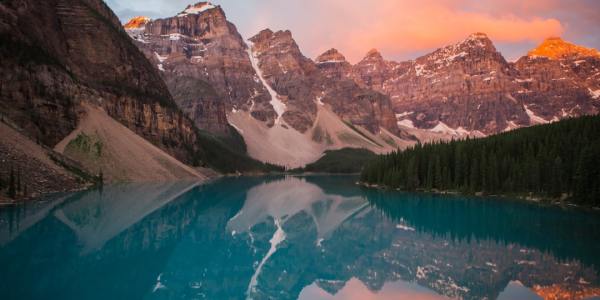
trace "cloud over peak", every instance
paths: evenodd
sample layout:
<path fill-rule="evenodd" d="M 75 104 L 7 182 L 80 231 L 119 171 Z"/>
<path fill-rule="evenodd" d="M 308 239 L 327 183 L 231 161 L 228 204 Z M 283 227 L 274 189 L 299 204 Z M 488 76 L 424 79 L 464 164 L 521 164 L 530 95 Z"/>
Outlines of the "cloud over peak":
<path fill-rule="evenodd" d="M 600 27 L 600 1 L 580 0 L 534 0 L 530 1 L 510 0 L 382 0 L 374 1 L 352 0 L 315 0 L 293 1 L 269 0 L 212 0 L 213 3 L 222 5 L 229 18 L 247 38 L 266 28 L 291 30 L 304 53 L 312 58 L 333 47 L 337 48 L 352 62 L 358 61 L 372 48 L 378 48 L 385 57 L 396 59 L 414 58 L 431 50 L 461 41 L 473 32 L 485 32 L 499 47 L 502 52 L 510 58 L 526 54 L 528 49 L 551 36 L 566 36 L 571 40 L 593 47 L 598 47 L 600 37 L 591 29 Z M 123 11 L 129 11 L 137 7 L 153 11 L 152 17 L 173 15 L 188 4 L 189 0 L 107 0 L 108 4 Z"/>

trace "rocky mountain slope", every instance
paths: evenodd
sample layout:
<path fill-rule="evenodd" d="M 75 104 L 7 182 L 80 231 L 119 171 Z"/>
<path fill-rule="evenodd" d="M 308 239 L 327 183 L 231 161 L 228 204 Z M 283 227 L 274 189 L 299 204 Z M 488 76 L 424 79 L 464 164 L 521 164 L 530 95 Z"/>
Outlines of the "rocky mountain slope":
<path fill-rule="evenodd" d="M 206 1 L 189 6 L 175 17 L 148 21 L 144 18 L 135 18 L 126 25 L 128 33 L 160 72 L 179 106 L 202 128 L 212 132 L 231 133 L 233 129 L 243 136 L 250 155 L 261 160 L 296 166 L 318 158 L 324 150 L 345 147 L 366 147 L 378 153 L 420 142 L 470 136 L 479 137 L 527 126 L 598 112 L 600 108 L 600 94 L 597 51 L 574 45 L 556 38 L 550 39 L 515 63 L 507 62 L 485 33 L 475 33 L 458 43 L 444 47 L 411 61 L 401 62 L 388 61 L 375 49 L 370 51 L 362 61 L 352 66 L 337 49 L 330 49 L 312 61 L 302 54 L 290 31 L 273 31 L 266 29 L 244 42 L 233 24 L 229 23 L 222 8 Z"/>
<path fill-rule="evenodd" d="M 205 2 L 189 6 L 175 17 L 148 21 L 143 30 L 135 29 L 128 29 L 129 34 L 135 39 L 137 45 L 160 72 L 178 104 L 196 123 L 200 128 L 219 133 L 225 133 L 229 130 L 226 113 L 234 109 L 249 110 L 256 119 L 273 124 L 275 112 L 269 104 L 270 98 L 268 92 L 258 79 L 247 53 L 247 46 L 234 25 L 227 21 L 225 14 L 221 8 Z"/>
<path fill-rule="evenodd" d="M 519 59 L 514 65 L 518 73 L 517 81 L 522 88 L 517 92 L 523 102 L 532 124 L 539 123 L 545 123 L 559 119 L 597 113 L 600 111 L 600 74 L 600 53 L 594 49 L 589 49 L 566 42 L 559 38 L 549 38 L 526 56 Z"/>
<path fill-rule="evenodd" d="M 101 0 L 56 0 L 40 2 L 15 0 L 2 3 L 2 23 L 0 30 L 2 38 L 2 112 L 26 130 L 32 137 L 39 137 L 47 146 L 53 146 L 72 131 L 77 125 L 76 107 L 83 101 L 94 103 L 105 108 L 108 113 L 131 129 L 184 161 L 191 161 L 191 156 L 183 145 L 193 145 L 195 139 L 192 124 L 179 112 L 163 82 L 152 67 L 127 38 L 116 17 Z M 17 9 L 20 7 L 29 7 L 32 9 Z"/>
<path fill-rule="evenodd" d="M 81 122 L 83 105 L 98 107 L 127 128 L 164 152 L 182 162 L 200 164 L 197 153 L 202 151 L 196 127 L 180 110 L 172 98 L 164 82 L 155 69 L 135 46 L 122 28 L 118 19 L 101 0 L 51 0 L 42 2 L 29 0 L 10 0 L 0 3 L 0 83 L 0 114 L 23 130 L 23 134 L 47 147 L 52 148 L 76 129 Z M 110 166 L 100 166 L 101 170 Z"/>
<path fill-rule="evenodd" d="M 398 63 L 384 60 L 376 50 L 372 51 L 347 74 L 364 86 L 383 92 L 391 97 L 399 125 L 403 127 L 416 128 L 459 135 L 469 133 L 488 135 L 520 127 L 550 122 L 563 118 L 598 113 L 600 106 L 597 93 L 600 82 L 598 66 L 598 51 L 577 46 L 556 38 L 550 39 L 515 63 L 510 63 L 498 52 L 489 38 L 484 33 L 474 33 L 462 42 L 442 48 L 411 61 Z"/>
<path fill-rule="evenodd" d="M 190 6 L 174 17 L 149 21 L 140 31 L 141 25 L 126 29 L 136 44 L 155 65 L 160 72 L 179 106 L 202 128 L 215 133 L 227 134 L 231 124 L 244 138 L 251 156 L 260 160 L 293 167 L 304 165 L 319 158 L 326 149 L 336 149 L 348 146 L 357 147 L 369 147 L 379 153 L 390 151 L 398 146 L 415 142 L 411 139 L 404 141 L 395 136 L 398 131 L 389 98 L 382 94 L 361 87 L 351 79 L 329 77 L 328 71 L 303 55 L 289 31 L 274 32 L 267 29 L 246 41 L 241 38 L 234 25 L 228 22 L 222 8 L 204 1 Z M 140 23 L 133 19 L 129 24 Z"/>
<path fill-rule="evenodd" d="M 55 147 L 56 151 L 75 159 L 95 174 L 103 173 L 103 179 L 112 182 L 125 182 L 140 181 L 149 182 L 172 181 L 180 179 L 205 179 L 206 177 L 198 171 L 182 163 L 108 116 L 104 110 L 87 104 L 82 104 L 83 110 L 79 126 Z"/>
<path fill-rule="evenodd" d="M 83 171 L 83 167 L 75 162 L 31 140 L 25 135 L 9 124 L 0 121 L 0 203 L 14 200 L 13 198 L 19 199 L 38 196 L 47 193 L 71 191 L 80 189 L 93 184 L 97 178 Z M 11 172 L 14 179 L 14 195 L 9 195 Z"/>

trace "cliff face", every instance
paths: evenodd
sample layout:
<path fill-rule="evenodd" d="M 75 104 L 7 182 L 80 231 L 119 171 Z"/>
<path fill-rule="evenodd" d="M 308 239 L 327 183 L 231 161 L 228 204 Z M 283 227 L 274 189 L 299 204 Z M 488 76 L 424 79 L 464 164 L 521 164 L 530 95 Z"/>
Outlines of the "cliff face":
<path fill-rule="evenodd" d="M 234 25 L 228 22 L 222 8 L 201 2 L 188 8 L 176 16 L 168 18 L 149 21 L 143 31 L 127 30 L 135 40 L 136 44 L 153 63 L 160 72 L 179 106 L 194 120 L 199 127 L 217 133 L 227 133 L 229 129 L 226 116 L 227 111 L 240 109 L 250 111 L 255 118 L 273 124 L 275 113 L 269 102 L 270 98 L 267 91 L 258 79 L 247 52 L 247 47 Z"/>
<path fill-rule="evenodd" d="M 371 51 L 363 60 L 353 67 L 352 73 L 346 76 L 354 78 L 357 83 L 389 95 L 400 125 L 441 132 L 491 134 L 520 127 L 549 122 L 563 118 L 597 113 L 599 105 L 597 101 L 599 80 L 597 51 L 570 44 L 556 38 L 550 39 L 515 63 L 508 63 L 485 34 L 476 33 L 459 43 L 445 47 L 411 61 L 398 63 L 386 61 L 375 51 Z"/>
<path fill-rule="evenodd" d="M 255 54 L 265 79 L 281 97 L 286 105 L 286 111 L 283 116 L 285 121 L 299 131 L 303 132 L 313 124 L 316 113 L 316 105 L 320 103 L 329 104 L 334 112 L 345 121 L 354 125 L 362 126 L 373 133 L 378 133 L 381 127 L 396 133 L 397 129 L 391 104 L 388 97 L 375 91 L 359 86 L 349 75 L 353 67 L 346 61 L 344 56 L 335 49 L 328 50 L 317 58 L 315 62 L 303 56 L 289 31 L 273 32 L 269 30 L 265 30 L 250 39 L 253 43 L 252 50 Z"/>
<path fill-rule="evenodd" d="M 596 100 L 600 100 L 600 55 L 597 50 L 584 48 L 564 41 L 558 38 L 550 38 L 528 54 L 517 61 L 514 66 L 518 73 L 516 81 L 520 84 L 519 97 L 527 107 L 529 114 L 535 114 L 535 121 L 539 123 L 556 120 L 567 117 L 574 117 L 589 114 L 594 114 L 600 112 L 600 103 Z"/>
<path fill-rule="evenodd" d="M 0 93 L 0 112 L 24 129 L 29 136 L 52 147 L 77 127 L 79 103 L 88 102 L 101 106 L 113 117 L 141 136 L 183 161 L 191 162 L 191 151 L 196 139 L 193 126 L 177 108 L 165 84 L 156 71 L 130 40 L 121 26 L 118 19 L 101 0 L 50 0 L 46 1 L 20 0 L 9 0 L 0 4 L 0 36 L 2 40 L 0 48 L 0 70 L 2 86 Z"/>
<path fill-rule="evenodd" d="M 405 124 L 419 128 L 432 129 L 442 123 L 452 128 L 462 128 L 466 130 L 477 130 L 485 132 L 499 131 L 505 128 L 509 121 L 525 123 L 526 117 L 522 110 L 514 109 L 512 105 L 515 101 L 512 96 L 504 91 L 518 88 L 517 84 L 512 82 L 510 66 L 496 50 L 489 39 L 484 34 L 474 34 L 461 43 L 446 47 L 407 63 L 396 64 L 383 62 L 379 56 L 372 53 L 365 58 L 355 69 L 358 78 L 362 79 L 365 84 L 390 95 L 396 113 L 400 115 Z"/>
<path fill-rule="evenodd" d="M 221 7 L 204 2 L 189 6 L 178 15 L 168 18 L 149 21 L 142 29 L 127 28 L 127 32 L 160 72 L 176 102 L 195 122 L 199 127 L 215 133 L 226 134 L 231 128 L 226 117 L 239 111 L 248 112 L 254 118 L 270 128 L 278 122 L 303 134 L 312 129 L 317 119 L 319 103 L 327 103 L 335 113 L 348 123 L 363 126 L 373 133 L 377 133 L 381 126 L 396 132 L 395 118 L 388 97 L 360 86 L 345 75 L 352 67 L 338 51 L 332 51 L 324 56 L 316 63 L 303 55 L 289 31 L 278 31 L 264 30 L 246 42 L 242 39 L 235 26 L 228 21 Z M 336 71 L 335 61 L 343 62 L 345 69 Z M 137 18 L 127 24 L 139 23 Z M 337 72 L 334 76 L 330 71 Z"/>
<path fill-rule="evenodd" d="M 283 31 L 273 32 L 267 29 L 249 39 L 252 43 L 251 52 L 256 60 L 262 76 L 266 82 L 274 90 L 285 105 L 285 110 L 282 116 L 284 121 L 298 131 L 303 132 L 312 127 L 315 120 L 317 110 L 316 103 L 317 94 L 313 87 L 315 83 L 317 68 L 311 60 L 303 56 L 298 46 L 293 39 L 290 31 Z"/>
<path fill-rule="evenodd" d="M 217 133 L 229 133 L 233 130 L 228 123 L 236 124 L 246 143 L 254 143 L 259 148 L 277 148 L 280 152 L 292 153 L 290 143 L 279 140 L 280 135 L 290 138 L 291 134 L 312 135 L 314 130 L 328 127 L 319 121 L 322 108 L 330 111 L 349 127 L 356 126 L 376 135 L 385 129 L 409 144 L 419 138 L 422 142 L 468 136 L 483 136 L 563 118 L 598 112 L 600 94 L 597 51 L 573 45 L 557 39 L 547 41 L 527 57 L 515 63 L 508 63 L 485 34 L 475 33 L 458 43 L 444 47 L 411 61 L 399 62 L 388 61 L 376 50 L 372 50 L 357 65 L 351 65 L 339 51 L 331 48 L 313 61 L 302 54 L 290 31 L 273 31 L 265 29 L 245 42 L 220 7 L 204 1 L 190 6 L 174 17 L 150 21 L 142 25 L 147 19 L 133 19 L 127 31 L 161 75 L 178 105 L 202 128 Z M 260 127 L 294 129 L 286 134 L 277 131 L 277 143 L 269 144 L 266 132 L 250 137 L 248 129 L 239 128 L 242 124 Z M 253 118 L 241 120 L 239 116 L 232 122 L 232 115 L 248 113 Z M 322 145 L 314 148 L 320 151 Z"/>

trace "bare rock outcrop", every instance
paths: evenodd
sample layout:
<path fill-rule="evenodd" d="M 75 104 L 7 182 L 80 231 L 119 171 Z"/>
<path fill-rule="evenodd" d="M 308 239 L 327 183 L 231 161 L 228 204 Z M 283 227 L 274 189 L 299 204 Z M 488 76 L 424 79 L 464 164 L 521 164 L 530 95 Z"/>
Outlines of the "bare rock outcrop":
<path fill-rule="evenodd" d="M 564 118 L 597 113 L 599 104 L 596 100 L 599 96 L 598 56 L 597 51 L 573 45 L 555 38 L 550 39 L 515 63 L 510 63 L 498 52 L 489 38 L 484 33 L 476 33 L 459 43 L 445 47 L 411 61 L 398 63 L 384 60 L 377 51 L 371 51 L 363 60 L 353 67 L 353 76 L 357 83 L 389 95 L 400 125 L 434 131 L 464 134 L 493 134 L 520 127 L 554 121 Z"/>
<path fill-rule="evenodd" d="M 81 103 L 92 103 L 103 108 L 115 119 L 139 135 L 183 162 L 192 163 L 198 146 L 194 125 L 178 108 L 160 75 L 131 41 L 113 12 L 101 0 L 51 0 L 45 1 L 21 0 L 8 0 L 0 3 L 0 84 L 0 113 L 24 130 L 25 135 L 49 147 L 53 147 L 77 127 Z"/>
<path fill-rule="evenodd" d="M 240 109 L 250 111 L 254 117 L 262 121 L 273 123 L 275 116 L 275 112 L 269 103 L 270 99 L 268 92 L 260 82 L 252 66 L 247 50 L 247 46 L 233 24 L 228 21 L 222 9 L 207 2 L 201 2 L 188 7 L 179 14 L 173 17 L 148 21 L 143 30 L 127 30 L 135 40 L 137 45 L 160 72 L 176 102 L 195 122 L 201 128 L 216 133 L 225 134 L 230 130 L 226 117 L 227 112 Z"/>

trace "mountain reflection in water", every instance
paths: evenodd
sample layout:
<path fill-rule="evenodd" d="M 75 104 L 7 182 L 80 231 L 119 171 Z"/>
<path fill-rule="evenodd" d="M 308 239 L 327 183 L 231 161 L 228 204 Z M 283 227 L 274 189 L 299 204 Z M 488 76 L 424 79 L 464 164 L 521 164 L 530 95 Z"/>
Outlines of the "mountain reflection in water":
<path fill-rule="evenodd" d="M 273 177 L 229 178 L 203 185 L 192 183 L 146 184 L 108 186 L 101 190 L 78 193 L 53 200 L 0 210 L 0 299 L 314 299 L 515 299 L 539 299 L 553 295 L 563 299 L 583 299 L 600 294 L 599 262 L 600 244 L 600 219 L 597 213 L 543 206 L 514 201 L 390 192 L 363 189 L 353 184 L 356 178 L 343 176 L 315 176 L 311 177 Z"/>

